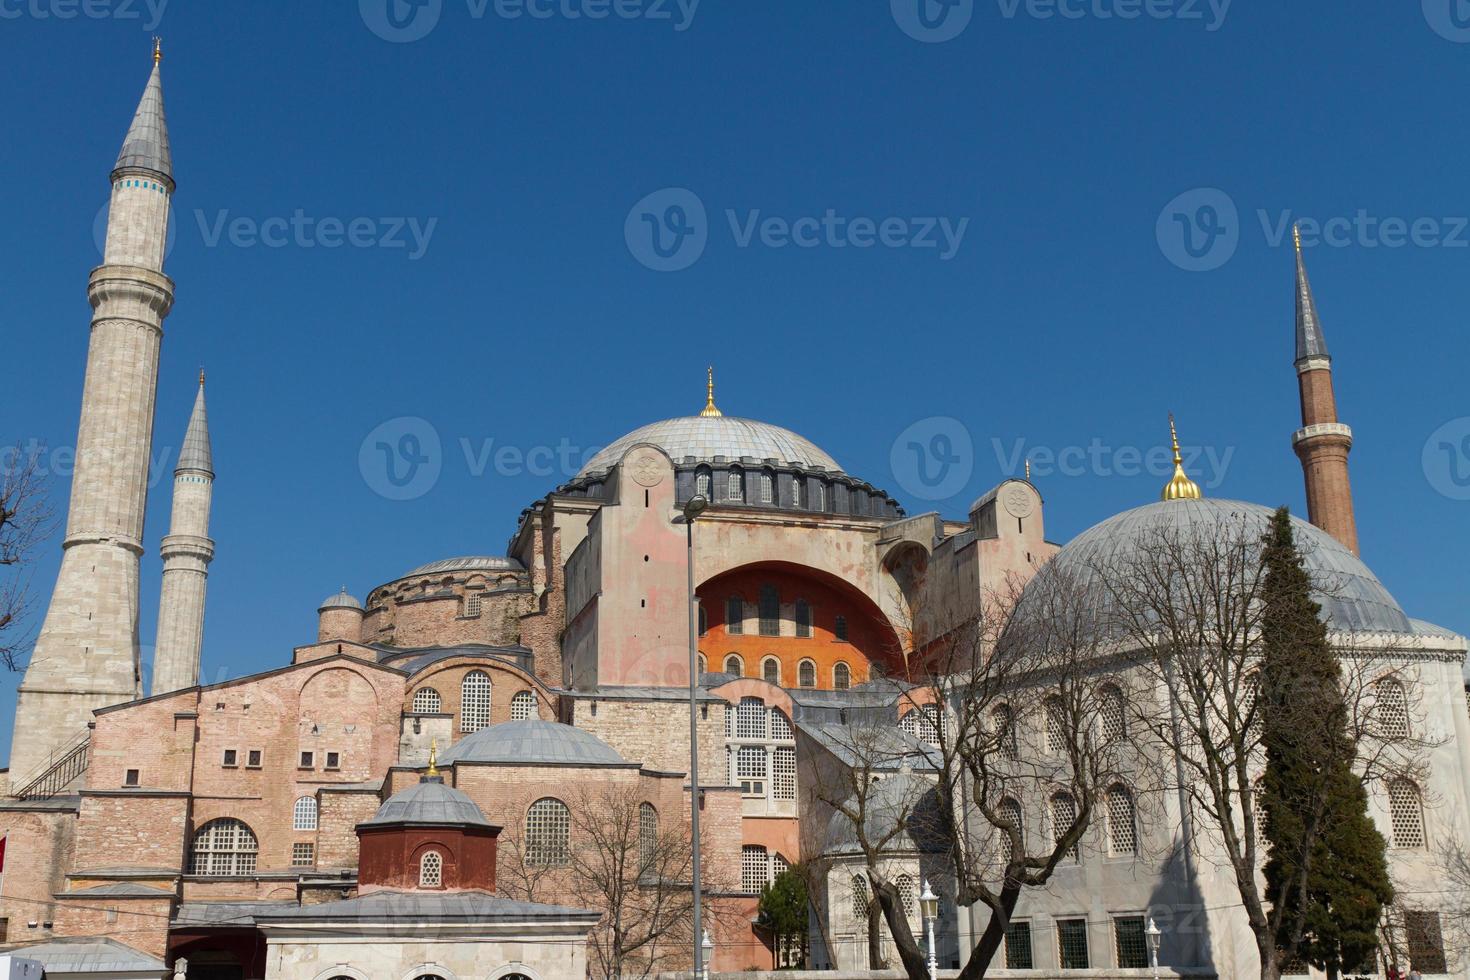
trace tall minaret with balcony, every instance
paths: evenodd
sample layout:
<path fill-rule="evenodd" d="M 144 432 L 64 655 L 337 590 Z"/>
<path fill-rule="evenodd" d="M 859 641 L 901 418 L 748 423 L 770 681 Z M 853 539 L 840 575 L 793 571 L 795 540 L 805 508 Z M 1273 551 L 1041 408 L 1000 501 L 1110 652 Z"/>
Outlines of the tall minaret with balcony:
<path fill-rule="evenodd" d="M 111 175 L 111 193 L 103 263 L 90 274 L 87 295 L 93 309 L 76 454 L 61 565 L 44 621 L 19 692 L 10 765 L 10 790 L 16 793 L 85 735 L 94 709 L 130 700 L 140 694 L 138 619 L 139 578 L 162 323 L 172 307 L 175 285 L 163 272 L 168 215 L 174 188 L 160 72 L 161 53 L 155 43 L 153 69 Z"/>
<path fill-rule="evenodd" d="M 159 694 L 191 687 L 197 684 L 201 655 L 208 567 L 214 555 L 214 545 L 208 534 L 214 474 L 205 400 L 204 375 L 201 370 L 198 391 L 175 470 L 170 530 L 162 542 L 163 572 L 151 693 Z"/>
<path fill-rule="evenodd" d="M 1337 420 L 1331 364 L 1303 258 L 1299 229 L 1293 229 L 1296 267 L 1296 346 L 1295 367 L 1298 376 L 1302 426 L 1292 437 L 1293 447 L 1303 466 L 1309 521 L 1334 537 L 1356 555 L 1359 550 L 1348 468 L 1348 455 L 1352 446 L 1352 429 Z"/>

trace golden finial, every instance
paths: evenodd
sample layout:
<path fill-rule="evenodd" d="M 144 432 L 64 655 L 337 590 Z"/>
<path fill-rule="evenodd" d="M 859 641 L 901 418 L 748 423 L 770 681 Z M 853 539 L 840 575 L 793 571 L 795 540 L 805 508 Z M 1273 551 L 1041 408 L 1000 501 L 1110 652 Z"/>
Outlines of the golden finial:
<path fill-rule="evenodd" d="M 426 776 L 430 778 L 436 777 L 439 775 L 437 767 L 437 739 L 431 739 L 431 749 Z"/>
<path fill-rule="evenodd" d="M 1202 495 L 1199 486 L 1185 474 L 1182 464 L 1182 457 L 1173 415 L 1171 412 L 1169 418 L 1174 467 L 1173 476 L 1162 492 L 1161 500 L 1200 499 Z"/>
<path fill-rule="evenodd" d="M 714 390 L 713 367 L 709 366 L 707 374 L 707 404 L 700 413 L 700 417 L 722 417 L 723 413 L 716 407 L 714 399 Z"/>
<path fill-rule="evenodd" d="M 154 49 L 153 58 L 155 66 L 159 64 L 162 58 L 161 47 L 161 37 L 155 36 L 153 40 L 155 45 Z"/>

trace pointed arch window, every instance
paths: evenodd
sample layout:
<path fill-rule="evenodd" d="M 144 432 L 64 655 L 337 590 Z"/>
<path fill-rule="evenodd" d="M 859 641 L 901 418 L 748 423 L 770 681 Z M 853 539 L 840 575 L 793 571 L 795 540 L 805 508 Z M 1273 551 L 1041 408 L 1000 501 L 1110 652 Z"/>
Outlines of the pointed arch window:
<path fill-rule="evenodd" d="M 489 676 L 484 671 L 474 670 L 464 676 L 461 687 L 461 732 L 475 732 L 490 725 L 491 683 Z"/>
<path fill-rule="evenodd" d="M 780 685 L 780 662 L 774 657 L 768 656 L 762 662 L 762 678 L 767 682 L 776 685 Z"/>
<path fill-rule="evenodd" d="M 851 893 L 852 897 L 851 906 L 852 916 L 859 922 L 866 922 L 869 914 L 870 896 L 867 879 L 860 875 L 854 875 L 851 880 Z"/>
<path fill-rule="evenodd" d="M 732 502 L 743 502 L 744 497 L 743 490 L 743 474 L 740 468 L 732 467 L 728 473 L 727 488 L 727 499 Z"/>
<path fill-rule="evenodd" d="M 1076 800 L 1068 792 L 1058 792 L 1051 797 L 1049 811 L 1052 835 L 1054 844 L 1060 844 L 1074 826 L 1077 816 Z M 1078 844 L 1074 844 L 1065 852 L 1065 856 L 1076 862 L 1080 856 L 1080 848 Z"/>
<path fill-rule="evenodd" d="M 1416 849 L 1425 847 L 1425 834 L 1421 796 L 1417 785 L 1406 779 L 1398 779 L 1389 784 L 1390 819 L 1392 846 L 1396 848 Z"/>
<path fill-rule="evenodd" d="M 825 511 L 826 507 L 826 499 L 825 486 L 821 481 L 817 480 L 812 483 L 811 494 L 812 510 L 817 511 Z"/>
<path fill-rule="evenodd" d="M 703 466 L 696 469 L 695 486 L 695 495 L 702 496 L 709 500 L 711 487 L 711 471 L 709 467 Z"/>
<path fill-rule="evenodd" d="M 848 690 L 851 685 L 851 670 L 848 664 L 844 662 L 838 662 L 833 669 L 833 685 L 835 690 Z"/>
<path fill-rule="evenodd" d="M 792 479 L 792 505 L 794 509 L 801 509 L 805 506 L 806 495 L 804 492 L 803 478 L 799 475 L 794 475 Z"/>
<path fill-rule="evenodd" d="M 1117 784 L 1109 789 L 1107 797 L 1107 813 L 1109 848 L 1111 854 L 1117 856 L 1137 854 L 1136 810 L 1131 792 L 1121 784 Z"/>
<path fill-rule="evenodd" d="M 740 677 L 744 675 L 743 662 L 739 655 L 732 653 L 726 657 L 724 667 L 724 672 L 733 676 Z"/>
<path fill-rule="evenodd" d="M 1375 714 L 1381 736 L 1389 740 L 1399 740 L 1409 737 L 1409 722 L 1406 697 L 1404 687 L 1397 679 L 1388 678 L 1378 681 L 1375 685 Z"/>
<path fill-rule="evenodd" d="M 896 888 L 899 894 L 900 904 L 905 917 L 912 917 L 915 911 L 916 889 L 914 879 L 908 875 L 901 875 L 896 882 Z"/>
<path fill-rule="evenodd" d="M 801 688 L 814 688 L 816 685 L 816 665 L 814 661 L 809 659 L 803 659 L 798 666 L 798 683 Z"/>

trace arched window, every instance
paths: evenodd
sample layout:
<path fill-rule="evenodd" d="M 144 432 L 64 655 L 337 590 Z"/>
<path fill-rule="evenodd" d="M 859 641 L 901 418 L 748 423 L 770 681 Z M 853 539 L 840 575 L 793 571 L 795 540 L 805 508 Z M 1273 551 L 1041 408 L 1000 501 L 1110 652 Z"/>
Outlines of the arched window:
<path fill-rule="evenodd" d="M 642 802 L 639 807 L 639 851 L 640 871 L 645 873 L 653 868 L 656 858 L 658 831 L 658 814 L 656 809 L 650 802 Z"/>
<path fill-rule="evenodd" d="M 848 642 L 848 626 L 846 617 L 841 615 L 837 615 L 834 621 L 834 636 L 837 641 L 844 642 Z"/>
<path fill-rule="evenodd" d="M 814 661 L 809 659 L 803 659 L 798 666 L 798 683 L 801 688 L 814 688 L 816 685 L 816 665 Z"/>
<path fill-rule="evenodd" d="M 868 918 L 870 901 L 868 883 L 866 877 L 859 875 L 854 875 L 851 880 L 852 901 L 851 906 L 853 917 L 859 922 L 866 922 Z"/>
<path fill-rule="evenodd" d="M 1137 841 L 1136 812 L 1133 798 L 1129 790 L 1120 783 L 1110 788 L 1107 795 L 1107 812 L 1109 845 L 1110 853 L 1114 855 L 1129 855 L 1137 853 Z"/>
<path fill-rule="evenodd" d="M 488 674 L 475 669 L 464 676 L 461 687 L 461 732 L 475 732 L 490 725 L 491 683 Z"/>
<path fill-rule="evenodd" d="M 742 502 L 744 497 L 743 490 L 743 472 L 737 467 L 733 467 L 729 470 L 727 485 L 727 499 L 733 502 Z"/>
<path fill-rule="evenodd" d="M 738 677 L 743 676 L 744 672 L 743 667 L 743 662 L 739 655 L 732 653 L 726 657 L 724 665 L 724 673 Z"/>
<path fill-rule="evenodd" d="M 1409 724 L 1406 695 L 1402 684 L 1396 679 L 1389 678 L 1378 681 L 1375 685 L 1375 713 L 1380 733 L 1384 739 L 1395 740 L 1407 738 L 1409 734 Z"/>
<path fill-rule="evenodd" d="M 914 880 L 911 876 L 901 875 L 895 883 L 898 892 L 902 911 L 906 917 L 912 917 L 915 910 L 915 904 L 916 892 Z"/>
<path fill-rule="evenodd" d="M 1266 830 L 1268 815 L 1264 802 L 1265 793 L 1264 786 L 1264 777 L 1257 777 L 1252 786 L 1252 810 L 1255 826 L 1254 839 L 1257 843 L 1258 859 L 1264 860 L 1265 852 Z"/>
<path fill-rule="evenodd" d="M 420 861 L 420 869 L 419 886 L 423 888 L 437 888 L 442 886 L 443 859 L 439 852 L 431 850 L 423 854 Z"/>
<path fill-rule="evenodd" d="M 825 484 L 818 480 L 814 480 L 811 489 L 811 500 L 812 504 L 811 509 L 815 511 L 825 511 L 826 507 L 826 501 Z"/>
<path fill-rule="evenodd" d="M 1068 745 L 1064 705 L 1060 697 L 1053 696 L 1046 699 L 1043 706 L 1045 730 L 1045 743 L 1047 752 L 1053 754 L 1066 753 Z"/>
<path fill-rule="evenodd" d="M 771 474 L 764 470 L 760 475 L 759 479 L 760 489 L 760 503 L 769 505 L 773 503 L 774 493 L 774 480 Z"/>
<path fill-rule="evenodd" d="M 835 690 L 846 690 L 850 688 L 851 684 L 851 671 L 849 665 L 844 662 L 838 662 L 833 669 L 833 685 Z"/>
<path fill-rule="evenodd" d="M 570 817 L 568 808 L 561 800 L 547 797 L 537 801 L 529 808 L 526 821 L 526 864 L 531 867 L 565 867 L 570 861 Z"/>
<path fill-rule="evenodd" d="M 708 672 L 707 657 L 703 654 L 699 654 L 697 660 L 698 670 L 701 676 Z"/>
<path fill-rule="evenodd" d="M 940 713 L 937 705 L 927 704 L 910 710 L 900 720 L 900 727 L 907 734 L 933 745 L 940 744 Z"/>
<path fill-rule="evenodd" d="M 1000 704 L 992 711 L 992 726 L 998 751 L 1002 758 L 1012 760 L 1018 757 L 1016 732 L 1013 711 L 1007 704 Z"/>
<path fill-rule="evenodd" d="M 795 601 L 794 610 L 795 634 L 797 638 L 811 638 L 811 611 L 809 603 L 804 599 L 799 598 Z"/>
<path fill-rule="evenodd" d="M 778 741 L 790 741 L 794 739 L 794 735 L 789 718 L 780 708 L 772 708 L 769 713 L 770 731 L 770 739 Z"/>
<path fill-rule="evenodd" d="M 774 657 L 766 657 L 762 662 L 762 678 L 770 684 L 780 685 L 780 662 Z"/>
<path fill-rule="evenodd" d="M 248 876 L 255 872 L 259 847 L 256 837 L 244 822 L 230 818 L 223 818 L 208 822 L 196 832 L 193 841 L 191 867 L 192 874 L 226 877 Z"/>
<path fill-rule="evenodd" d="M 805 497 L 803 479 L 800 475 L 794 475 L 792 481 L 792 507 L 799 510 L 805 506 Z"/>
<path fill-rule="evenodd" d="M 535 695 L 529 691 L 520 691 L 514 695 L 511 701 L 510 719 L 514 721 L 534 719 L 538 715 Z"/>
<path fill-rule="evenodd" d="M 780 610 L 779 592 L 775 586 L 771 584 L 761 585 L 759 596 L 758 610 L 759 618 L 759 633 L 763 636 L 779 636 Z"/>
<path fill-rule="evenodd" d="M 709 467 L 702 466 L 696 469 L 695 488 L 695 495 L 702 496 L 709 500 L 710 498 L 711 480 L 711 471 Z"/>
<path fill-rule="evenodd" d="M 1010 833 L 1012 829 L 1022 839 L 1024 851 L 1024 821 L 1020 804 L 1015 799 L 1005 798 L 997 805 L 998 827 L 1001 856 L 1005 864 L 1009 865 L 1016 858 Z"/>
<path fill-rule="evenodd" d="M 1421 848 L 1425 846 L 1425 837 L 1422 807 L 1419 789 L 1411 780 L 1399 779 L 1389 783 L 1390 824 L 1393 848 Z"/>
<path fill-rule="evenodd" d="M 725 614 L 726 632 L 730 634 L 738 635 L 743 633 L 744 609 L 744 601 L 740 595 L 727 597 Z"/>
<path fill-rule="evenodd" d="M 300 831 L 315 831 L 318 827 L 318 805 L 314 796 L 303 796 L 295 801 L 293 812 L 293 829 Z"/>
<path fill-rule="evenodd" d="M 758 845 L 743 845 L 742 850 L 741 877 L 742 891 L 749 894 L 758 894 L 769 882 L 769 861 L 767 849 Z"/>
<path fill-rule="evenodd" d="M 441 711 L 442 700 L 438 691 L 431 687 L 422 687 L 415 692 L 412 703 L 412 712 L 417 713 L 437 713 Z"/>
<path fill-rule="evenodd" d="M 1121 689 L 1115 685 L 1107 684 L 1100 690 L 1099 718 L 1102 738 L 1106 744 L 1123 739 L 1126 735 L 1126 705 Z"/>
<path fill-rule="evenodd" d="M 1077 813 L 1075 800 L 1068 792 L 1058 792 L 1051 797 L 1049 811 L 1053 844 L 1059 844 L 1072 828 L 1076 820 Z M 1079 846 L 1075 844 L 1066 851 L 1066 856 L 1075 861 L 1079 859 Z"/>

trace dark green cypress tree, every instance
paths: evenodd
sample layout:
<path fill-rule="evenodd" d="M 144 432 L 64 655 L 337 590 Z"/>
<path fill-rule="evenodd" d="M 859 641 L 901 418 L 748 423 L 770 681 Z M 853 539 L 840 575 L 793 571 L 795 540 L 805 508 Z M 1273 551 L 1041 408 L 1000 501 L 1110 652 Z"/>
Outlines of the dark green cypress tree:
<path fill-rule="evenodd" d="M 1276 923 L 1278 948 L 1326 971 L 1332 978 L 1365 962 L 1376 947 L 1376 932 L 1384 906 L 1393 900 L 1383 838 L 1367 813 L 1367 794 L 1353 767 L 1355 756 L 1338 659 L 1329 646 L 1319 604 L 1311 598 L 1312 582 L 1296 546 L 1288 511 L 1283 507 L 1275 513 L 1263 542 L 1264 573 L 1260 693 L 1266 768 L 1262 784 L 1265 828 L 1257 828 L 1267 846 L 1266 895 Z"/>

